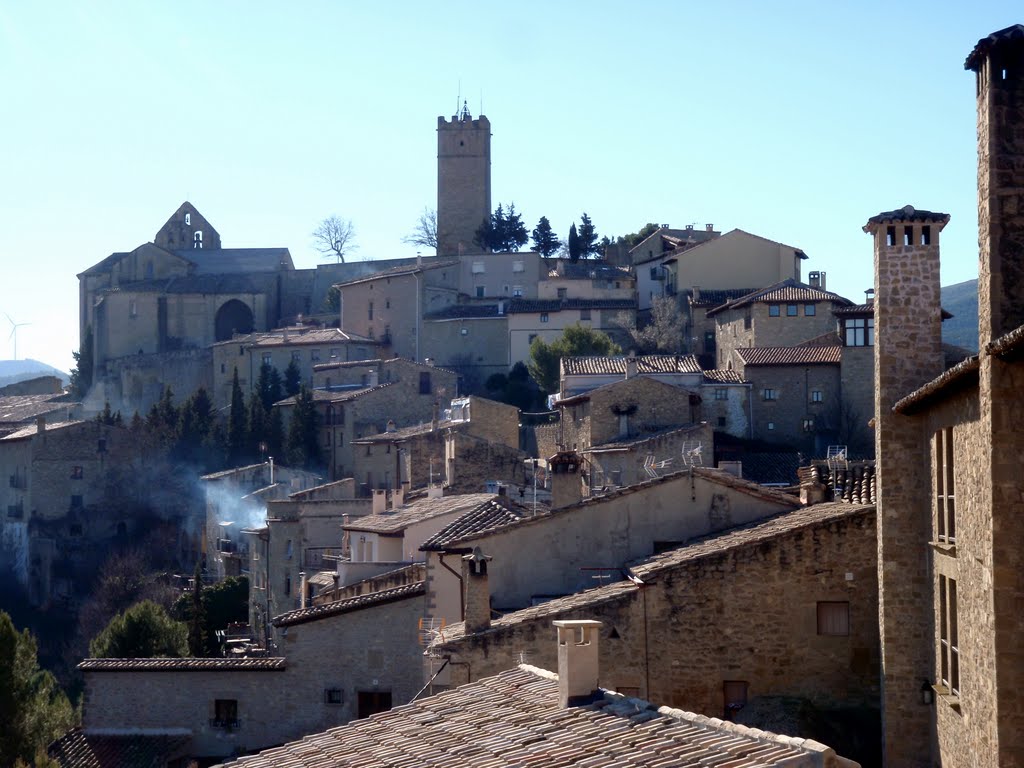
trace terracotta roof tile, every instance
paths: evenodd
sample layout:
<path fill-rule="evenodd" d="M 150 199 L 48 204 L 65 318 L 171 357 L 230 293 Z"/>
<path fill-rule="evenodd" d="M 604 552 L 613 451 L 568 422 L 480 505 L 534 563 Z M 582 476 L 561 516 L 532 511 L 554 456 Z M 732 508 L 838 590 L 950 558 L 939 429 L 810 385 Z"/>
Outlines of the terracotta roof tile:
<path fill-rule="evenodd" d="M 759 347 L 734 350 L 746 366 L 768 366 L 822 364 L 841 364 L 842 345 L 829 345 L 827 346 L 768 347 Z"/>
<path fill-rule="evenodd" d="M 78 727 L 67 733 L 48 747 L 47 754 L 63 768 L 123 768 L 128 765 L 134 768 L 163 768 L 176 759 L 186 757 L 191 741 L 190 733 L 148 734 L 103 734 L 87 733 Z"/>
<path fill-rule="evenodd" d="M 318 620 L 366 608 L 419 596 L 426 593 L 425 581 L 417 582 L 328 603 L 320 604 L 282 614 L 272 619 L 272 623 L 278 627 L 289 626 Z"/>
<path fill-rule="evenodd" d="M 705 383 L 711 383 L 740 384 L 745 383 L 744 379 L 738 372 L 729 370 L 719 369 L 709 369 L 703 371 Z"/>
<path fill-rule="evenodd" d="M 709 310 L 706 316 L 711 317 L 725 310 L 740 308 L 755 303 L 783 303 L 787 302 L 800 303 L 827 301 L 845 306 L 853 303 L 837 294 L 799 282 L 792 278 L 789 278 Z"/>
<path fill-rule="evenodd" d="M 395 511 L 382 514 L 368 515 L 354 519 L 348 524 L 343 526 L 344 530 L 381 533 L 385 534 L 401 532 L 410 525 L 450 514 L 463 514 L 493 503 L 501 503 L 499 495 L 486 493 L 461 494 L 417 500 Z"/>
<path fill-rule="evenodd" d="M 6 440 L 16 440 L 31 437 L 37 434 L 37 424 L 33 423 L 16 430 L 7 434 L 1 439 Z M 45 430 L 49 432 L 60 429 L 63 429 L 88 423 L 84 421 L 77 421 L 73 420 L 50 423 L 45 425 Z"/>
<path fill-rule="evenodd" d="M 911 414 L 919 411 L 921 407 L 948 390 L 954 385 L 977 383 L 978 377 L 978 372 L 980 368 L 980 359 L 978 355 L 974 355 L 965 359 L 920 388 L 904 397 L 895 403 L 892 409 L 894 413 Z"/>
<path fill-rule="evenodd" d="M 608 374 L 620 374 L 625 377 L 627 356 L 594 356 L 566 357 L 561 359 L 561 370 L 563 375 Z M 638 374 L 671 373 L 703 373 L 695 355 L 643 355 L 636 357 Z"/>
<path fill-rule="evenodd" d="M 505 505 L 494 501 L 482 505 L 464 514 L 430 538 L 420 547 L 421 551 L 437 551 L 446 549 L 448 545 L 466 537 L 480 535 L 515 523 L 527 516 L 529 512 L 519 505 L 509 504 Z"/>
<path fill-rule="evenodd" d="M 600 453 L 602 452 L 627 450 L 641 446 L 652 440 L 660 440 L 666 437 L 676 435 L 680 436 L 689 432 L 698 432 L 704 427 L 700 424 L 690 424 L 680 427 L 671 427 L 647 433 L 628 439 L 611 441 L 594 445 L 580 452 L 584 454 Z"/>
<path fill-rule="evenodd" d="M 632 768 L 641 766 L 728 765 L 737 768 L 784 765 L 793 768 L 823 764 L 833 751 L 813 742 L 798 742 L 766 732 L 652 704 L 608 691 L 598 691 L 589 703 L 565 709 L 559 708 L 557 675 L 522 664 L 517 668 L 304 739 L 232 763 L 239 768 L 308 768 L 391 767 L 448 768 L 459 763 L 483 768 L 579 766 Z"/>
<path fill-rule="evenodd" d="M 49 394 L 25 395 L 12 395 L 0 397 L 0 423 L 14 423 L 28 421 L 40 415 L 44 415 L 59 410 L 76 408 L 81 403 L 70 399 L 63 393 L 53 393 Z"/>
<path fill-rule="evenodd" d="M 248 657 L 246 658 L 130 658 L 126 659 L 110 658 L 86 658 L 77 665 L 78 670 L 95 672 L 148 671 L 280 671 L 285 669 L 285 657 Z"/>
<path fill-rule="evenodd" d="M 748 295 L 757 291 L 753 288 L 743 288 L 739 289 L 711 290 L 701 288 L 699 298 L 695 298 L 691 296 L 690 301 L 691 306 L 696 307 L 717 307 L 721 305 Z"/>

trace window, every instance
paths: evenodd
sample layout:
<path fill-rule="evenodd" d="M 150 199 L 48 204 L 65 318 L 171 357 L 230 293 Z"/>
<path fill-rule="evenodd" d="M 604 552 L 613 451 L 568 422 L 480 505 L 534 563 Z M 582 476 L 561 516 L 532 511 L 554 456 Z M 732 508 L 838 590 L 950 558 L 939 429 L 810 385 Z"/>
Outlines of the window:
<path fill-rule="evenodd" d="M 432 393 L 431 380 L 431 376 L 430 372 L 424 371 L 419 374 L 419 394 L 424 395 L 428 395 Z"/>
<path fill-rule="evenodd" d="M 658 267 L 653 265 L 650 269 L 650 280 L 658 280 Z"/>
<path fill-rule="evenodd" d="M 726 417 L 720 415 L 717 419 L 717 423 L 718 427 L 722 427 L 723 428 L 727 426 L 727 422 Z"/>
<path fill-rule="evenodd" d="M 286 557 L 289 561 L 293 558 L 293 544 L 292 540 L 287 540 L 286 545 Z"/>
<path fill-rule="evenodd" d="M 773 401 L 777 400 L 777 390 L 770 388 L 764 388 L 763 391 L 763 400 L 768 401 Z"/>
<path fill-rule="evenodd" d="M 868 318 L 851 318 L 843 320 L 843 336 L 845 346 L 873 346 L 874 342 L 874 317 Z"/>
<path fill-rule="evenodd" d="M 104 436 L 104 438 L 98 438 L 97 443 L 97 453 L 105 453 L 107 449 L 107 440 Z"/>
<path fill-rule="evenodd" d="M 580 320 L 589 321 L 591 320 L 591 309 L 580 309 Z"/>
<path fill-rule="evenodd" d="M 291 577 L 290 573 L 285 575 L 284 590 L 284 596 L 291 596 Z"/>
<path fill-rule="evenodd" d="M 472 274 L 483 274 L 485 271 L 485 266 L 483 261 L 474 261 L 472 264 Z"/>
<path fill-rule="evenodd" d="M 301 352 L 297 350 L 291 352 L 291 360 L 297 363 L 300 362 Z"/>
<path fill-rule="evenodd" d="M 272 365 L 272 357 L 271 353 L 263 353 L 262 358 L 262 365 Z"/>
<path fill-rule="evenodd" d="M 310 355 L 311 361 L 320 361 L 321 357 L 321 353 L 320 349 L 311 349 Z"/>
<path fill-rule="evenodd" d="M 960 692 L 957 602 L 957 580 L 939 575 L 939 598 L 940 606 L 939 629 L 940 672 L 939 681 L 949 694 L 959 698 Z"/>
<path fill-rule="evenodd" d="M 137 301 L 135 300 L 130 300 L 129 305 L 129 317 L 134 318 L 138 316 Z"/>
<path fill-rule="evenodd" d="M 190 213 L 186 212 L 188 213 L 185 213 L 185 224 L 190 227 Z"/>
<path fill-rule="evenodd" d="M 561 287 L 557 289 L 557 296 L 559 299 L 563 299 L 567 298 L 567 288 Z"/>
<path fill-rule="evenodd" d="M 83 496 L 80 494 L 72 494 L 70 501 L 70 505 L 72 509 L 78 509 L 82 508 L 83 504 Z"/>
<path fill-rule="evenodd" d="M 774 422 L 768 422 L 767 424 L 767 428 L 769 431 L 773 431 L 775 427 Z"/>
<path fill-rule="evenodd" d="M 337 437 L 337 445 L 341 447 L 344 443 L 344 436 L 343 432 L 338 432 Z"/>
<path fill-rule="evenodd" d="M 748 696 L 748 681 L 724 681 L 723 685 L 724 713 L 725 719 L 730 720 L 746 705 Z"/>
<path fill-rule="evenodd" d="M 460 330 L 460 335 L 465 336 L 467 336 L 469 332 L 467 327 L 462 327 Z"/>
<path fill-rule="evenodd" d="M 479 298 L 483 298 L 485 295 L 485 287 L 480 285 L 475 287 L 476 297 Z"/>
<path fill-rule="evenodd" d="M 816 316 L 816 304 L 804 304 L 804 316 Z"/>
<path fill-rule="evenodd" d="M 513 273 L 521 273 L 525 271 L 524 261 L 520 260 L 515 260 L 517 261 L 513 261 L 513 267 L 512 269 Z"/>
<path fill-rule="evenodd" d="M 194 249 L 203 249 L 203 234 L 201 230 L 197 230 L 194 234 Z"/>
<path fill-rule="evenodd" d="M 776 304 L 769 304 L 769 317 L 780 317 L 780 305 Z"/>
<path fill-rule="evenodd" d="M 210 723 L 211 727 L 228 729 L 239 727 L 238 714 L 238 705 L 237 700 L 229 699 L 217 699 L 214 703 L 214 716 Z"/>
<path fill-rule="evenodd" d="M 812 390 L 810 400 L 813 403 L 823 403 L 823 394 L 821 390 Z"/>
<path fill-rule="evenodd" d="M 714 399 L 722 401 L 728 400 L 728 389 L 723 387 L 714 389 Z"/>
<path fill-rule="evenodd" d="M 324 690 L 324 703 L 330 705 L 339 705 L 343 704 L 343 691 L 339 688 L 330 688 Z"/>
<path fill-rule="evenodd" d="M 519 285 L 514 285 L 512 289 L 512 297 L 523 297 L 523 287 Z"/>
<path fill-rule="evenodd" d="M 838 636 L 849 636 L 849 601 L 823 601 L 817 603 L 817 635 Z"/>
<path fill-rule="evenodd" d="M 368 320 L 373 321 L 373 312 L 374 308 L 373 301 L 368 301 Z"/>
<path fill-rule="evenodd" d="M 798 305 L 794 304 L 788 304 L 786 308 L 786 315 L 789 317 L 794 317 L 798 315 Z"/>
<path fill-rule="evenodd" d="M 954 546 L 956 539 L 955 498 L 953 436 L 952 428 L 948 427 L 935 433 L 934 445 L 935 455 L 935 485 L 936 503 L 935 512 L 937 541 Z"/>
<path fill-rule="evenodd" d="M 79 480 L 83 479 L 83 466 L 73 466 L 71 471 L 70 478 L 72 479 Z"/>
<path fill-rule="evenodd" d="M 805 418 L 802 422 L 802 427 L 804 432 L 814 432 L 814 418 Z"/>
<path fill-rule="evenodd" d="M 545 323 L 549 322 L 549 317 L 548 313 L 541 313 L 540 317 L 540 321 L 541 323 Z"/>
<path fill-rule="evenodd" d="M 385 307 L 388 309 L 390 309 L 390 300 L 388 297 L 385 302 Z"/>

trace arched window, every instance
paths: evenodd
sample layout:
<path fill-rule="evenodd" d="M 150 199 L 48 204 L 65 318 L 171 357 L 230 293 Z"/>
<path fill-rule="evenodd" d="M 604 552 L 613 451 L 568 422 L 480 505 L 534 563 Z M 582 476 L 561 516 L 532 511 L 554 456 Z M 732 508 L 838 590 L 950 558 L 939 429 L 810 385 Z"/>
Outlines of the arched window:
<path fill-rule="evenodd" d="M 190 213 L 186 212 L 185 215 L 185 223 L 186 225 L 190 225 Z"/>
<path fill-rule="evenodd" d="M 202 249 L 203 245 L 203 234 L 201 230 L 197 230 L 194 234 L 194 249 Z"/>

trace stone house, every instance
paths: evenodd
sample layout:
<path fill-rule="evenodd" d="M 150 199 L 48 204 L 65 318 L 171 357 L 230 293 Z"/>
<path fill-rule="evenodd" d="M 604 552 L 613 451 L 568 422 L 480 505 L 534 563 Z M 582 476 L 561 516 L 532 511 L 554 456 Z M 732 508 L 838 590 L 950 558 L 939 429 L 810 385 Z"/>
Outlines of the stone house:
<path fill-rule="evenodd" d="M 424 316 L 422 330 L 422 352 L 438 365 L 457 372 L 460 379 L 459 392 L 471 392 L 480 390 L 491 375 L 507 373 L 509 368 L 509 340 L 507 311 L 508 303 L 501 299 L 497 303 L 481 304 L 453 304 Z"/>
<path fill-rule="evenodd" d="M 568 259 L 556 259 L 552 268 L 548 270 L 546 278 L 538 287 L 537 298 L 544 299 L 613 299 L 634 300 L 636 296 L 636 279 L 627 267 L 616 266 L 602 261 L 588 260 L 573 262 Z"/>
<path fill-rule="evenodd" d="M 493 509 L 490 516 L 454 522 L 422 545 L 427 554 L 427 615 L 450 624 L 462 619 L 459 582 L 443 558 L 465 554 L 476 546 L 495 559 L 490 565 L 490 594 L 493 607 L 502 612 L 520 609 L 549 598 L 578 592 L 593 584 L 595 578 L 620 578 L 620 569 L 633 560 L 653 554 L 686 540 L 794 508 L 800 503 L 792 496 L 760 487 L 714 469 L 696 468 L 680 471 L 553 509 L 523 516 Z M 559 483 L 580 485 L 575 475 L 552 475 L 552 496 L 561 497 Z"/>
<path fill-rule="evenodd" d="M 360 721 L 238 761 L 239 768 L 268 768 L 284 765 L 305 768 L 356 765 L 446 767 L 458 762 L 496 768 L 526 765 L 615 765 L 624 768 L 659 765 L 727 765 L 733 768 L 853 768 L 858 764 L 838 756 L 833 749 L 810 739 L 792 738 L 662 706 L 610 690 L 608 669 L 600 665 L 599 621 L 557 621 L 557 674 L 521 663 L 490 677 L 475 677 L 472 683 L 415 701 L 367 721 Z M 548 627 L 548 645 L 556 647 Z"/>
<path fill-rule="evenodd" d="M 340 328 L 346 332 L 377 340 L 395 355 L 420 361 L 425 357 L 422 346 L 423 317 L 458 302 L 461 266 L 459 260 L 421 260 L 415 265 L 398 267 L 338 285 L 340 300 Z"/>
<path fill-rule="evenodd" d="M 546 640 L 549 624 L 589 617 L 600 622 L 600 662 L 606 684 L 621 692 L 730 720 L 750 701 L 760 697 L 800 697 L 825 710 L 860 706 L 877 718 L 879 675 L 875 507 L 835 502 L 781 512 L 772 517 L 719 531 L 629 565 L 625 579 L 492 618 L 489 611 L 473 615 L 472 605 L 486 606 L 490 576 L 499 566 L 498 555 L 488 562 L 488 579 L 466 578 L 466 622 L 449 625 L 436 635 L 429 654 L 449 661 L 450 685 L 464 684 L 508 668 L 524 657 L 541 666 L 554 663 L 557 650 Z M 482 590 L 483 596 L 469 596 L 469 590 Z"/>
<path fill-rule="evenodd" d="M 707 311 L 707 319 L 715 318 L 716 327 L 717 369 L 732 369 L 736 364 L 734 350 L 768 346 L 783 347 L 794 346 L 807 340 L 835 330 L 834 310 L 852 305 L 849 300 L 826 290 L 820 285 L 807 285 L 789 278 Z"/>
<path fill-rule="evenodd" d="M 980 40 L 964 64 L 975 74 L 977 107 L 979 262 L 979 354 L 943 372 L 940 319 L 940 234 L 950 216 L 907 207 L 873 216 L 864 228 L 873 238 L 875 259 L 875 423 L 879 517 L 879 607 L 882 632 L 884 745 L 888 766 L 989 766 L 1018 764 L 1024 751 L 1024 628 L 1020 606 L 1024 596 L 1024 531 L 1019 457 L 1024 444 L 1021 418 L 1024 378 L 1021 350 L 1024 337 L 1024 295 L 1020 281 L 1024 266 L 1020 245 L 1024 232 L 1021 168 L 1024 157 L 1024 25 L 1014 25 Z"/>
<path fill-rule="evenodd" d="M 639 314 L 649 312 L 655 298 L 661 298 L 665 296 L 666 269 L 664 261 L 700 243 L 720 236 L 721 232 L 715 231 L 712 224 L 707 224 L 703 230 L 695 229 L 693 225 L 688 225 L 683 229 L 661 227 L 630 250 L 629 261 L 635 272 Z"/>
<path fill-rule="evenodd" d="M 690 352 L 698 357 L 701 367 L 708 369 L 715 368 L 717 361 L 717 347 L 716 336 L 717 324 L 714 317 L 707 317 L 708 311 L 714 309 L 755 292 L 754 288 L 742 288 L 717 290 L 704 288 L 697 286 L 682 298 L 680 310 L 684 313 L 684 335 L 691 340 Z"/>
<path fill-rule="evenodd" d="M 579 451 L 586 460 L 586 472 L 581 474 L 584 496 L 603 492 L 612 488 L 633 485 L 654 477 L 689 466 L 714 466 L 714 450 L 713 431 L 706 421 L 698 424 L 667 428 L 640 436 L 620 438 Z"/>
<path fill-rule="evenodd" d="M 261 367 L 266 364 L 274 367 L 282 376 L 293 360 L 298 366 L 305 385 L 313 387 L 313 366 L 336 361 L 360 361 L 376 357 L 379 342 L 368 338 L 358 337 L 335 328 L 318 328 L 303 326 L 294 326 L 266 332 L 242 335 L 212 345 L 213 387 L 211 394 L 215 407 L 220 408 L 230 405 L 234 373 L 237 368 L 242 394 L 247 402 L 259 379 Z"/>
<path fill-rule="evenodd" d="M 460 256 L 459 281 L 459 291 L 471 300 L 485 300 L 523 298 L 537 298 L 539 287 L 545 279 L 546 269 L 543 258 L 537 252 L 491 253 L 480 253 Z"/>
<path fill-rule="evenodd" d="M 58 393 L 5 395 L 0 397 L 0 436 L 13 432 L 36 423 L 40 416 L 52 423 L 63 421 L 68 422 L 81 419 L 81 403 L 74 400 L 60 390 Z"/>
<path fill-rule="evenodd" d="M 550 344 L 560 337 L 566 328 L 579 324 L 605 333 L 621 343 L 627 343 L 622 326 L 622 317 L 634 315 L 636 310 L 636 299 L 614 298 L 575 299 L 571 298 L 556 299 L 518 299 L 511 302 L 507 311 L 509 357 L 508 368 L 518 362 L 527 362 L 530 358 L 530 345 L 536 337 Z"/>

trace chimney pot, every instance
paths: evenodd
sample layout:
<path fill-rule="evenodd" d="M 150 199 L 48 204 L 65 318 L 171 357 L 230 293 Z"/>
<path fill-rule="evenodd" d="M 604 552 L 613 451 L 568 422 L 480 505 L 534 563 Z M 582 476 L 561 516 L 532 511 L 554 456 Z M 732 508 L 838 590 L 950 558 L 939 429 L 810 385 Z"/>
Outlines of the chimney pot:
<path fill-rule="evenodd" d="M 493 557 L 483 554 L 479 547 L 475 547 L 472 553 L 462 557 L 462 570 L 464 594 L 464 618 L 466 635 L 489 629 L 491 621 L 491 614 L 488 578 L 488 563 Z"/>
<path fill-rule="evenodd" d="M 625 379 L 631 379 L 637 375 L 637 361 L 636 357 L 631 356 L 626 358 L 625 363 Z"/>
<path fill-rule="evenodd" d="M 557 629 L 558 655 L 559 701 L 560 708 L 567 708 L 583 700 L 588 702 L 599 687 L 599 629 L 603 622 L 592 620 L 557 620 L 552 622 Z"/>

